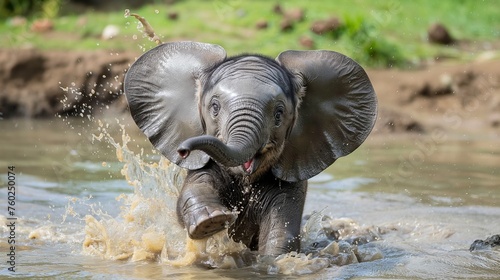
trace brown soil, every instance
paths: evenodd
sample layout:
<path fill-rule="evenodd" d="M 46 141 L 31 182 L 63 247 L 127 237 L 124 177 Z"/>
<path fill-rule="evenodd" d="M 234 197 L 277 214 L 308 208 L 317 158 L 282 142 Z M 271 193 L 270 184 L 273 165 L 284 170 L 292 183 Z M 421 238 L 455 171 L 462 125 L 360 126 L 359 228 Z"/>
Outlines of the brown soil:
<path fill-rule="evenodd" d="M 122 83 L 126 69 L 135 58 L 134 54 L 101 52 L 67 52 L 41 51 L 30 49 L 20 50 L 0 50 L 0 117 L 4 118 L 11 117 L 53 117 L 57 114 L 82 115 L 95 114 L 102 110 L 111 103 L 123 104 L 123 102 L 115 103 L 122 99 L 121 93 Z"/>
<path fill-rule="evenodd" d="M 367 70 L 379 98 L 379 116 L 375 128 L 375 132 L 430 132 L 435 129 L 441 129 L 458 133 L 479 132 L 492 132 L 496 134 L 500 133 L 500 59 L 481 59 L 473 62 L 464 63 L 454 62 L 436 63 L 417 70 Z"/>
<path fill-rule="evenodd" d="M 437 63 L 414 70 L 391 69 L 387 70 L 373 69 L 367 71 L 372 81 L 379 100 L 379 114 L 374 133 L 403 132 L 430 132 L 434 129 L 454 130 L 458 133 L 467 132 L 485 132 L 500 133 L 500 59 L 489 58 L 466 63 L 453 62 Z M 17 117 L 52 117 L 58 114 L 81 115 L 96 114 L 109 111 L 108 106 L 115 110 L 126 111 L 126 103 L 122 94 L 122 83 L 126 70 L 139 54 L 99 52 L 43 52 L 35 50 L 0 50 L 0 118 Z"/>

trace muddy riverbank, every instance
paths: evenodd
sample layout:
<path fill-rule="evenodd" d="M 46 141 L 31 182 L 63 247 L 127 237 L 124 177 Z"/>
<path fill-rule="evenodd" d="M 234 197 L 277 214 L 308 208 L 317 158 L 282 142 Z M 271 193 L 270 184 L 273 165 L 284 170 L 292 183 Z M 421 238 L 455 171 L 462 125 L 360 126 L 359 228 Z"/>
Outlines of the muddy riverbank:
<path fill-rule="evenodd" d="M 412 70 L 396 69 L 367 69 L 379 99 L 379 117 L 374 133 L 403 132 L 428 132 L 437 129 L 500 134 L 500 59 L 480 58 L 470 62 L 449 61 L 432 63 Z M 6 50 L 2 49 L 0 55 L 0 117 L 4 119 L 14 117 L 39 118 L 49 118 L 61 115 L 90 116 L 104 114 L 126 113 L 127 107 L 122 91 L 123 78 L 130 65 L 141 54 L 137 53 L 115 53 L 107 51 L 89 52 L 73 51 L 69 52 L 43 51 L 32 49 Z"/>

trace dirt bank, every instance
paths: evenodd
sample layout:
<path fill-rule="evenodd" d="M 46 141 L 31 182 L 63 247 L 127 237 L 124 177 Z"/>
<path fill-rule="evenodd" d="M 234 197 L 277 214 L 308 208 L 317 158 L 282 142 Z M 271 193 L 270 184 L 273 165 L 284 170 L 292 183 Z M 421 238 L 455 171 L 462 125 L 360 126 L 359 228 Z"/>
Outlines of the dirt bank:
<path fill-rule="evenodd" d="M 53 117 L 57 114 L 68 114 L 72 115 L 87 114 L 97 114 L 111 104 L 120 104 L 125 108 L 121 95 L 122 83 L 126 70 L 135 59 L 135 55 L 126 53 L 94 52 L 67 52 L 41 51 L 30 49 L 24 50 L 0 50 L 0 109 L 1 117 L 5 118 L 12 117 Z"/>
<path fill-rule="evenodd" d="M 367 70 L 377 92 L 379 100 L 379 118 L 375 128 L 375 132 L 397 132 L 401 131 L 428 132 L 434 129 L 452 130 L 458 133 L 471 132 L 492 132 L 496 134 L 500 133 L 500 59 L 487 59 L 467 63 L 452 61 L 428 65 L 417 70 Z"/>
<path fill-rule="evenodd" d="M 490 131 L 500 134 L 500 59 L 485 59 L 467 63 L 449 62 L 437 63 L 414 70 L 391 69 L 387 70 L 367 70 L 379 97 L 379 116 L 374 133 L 400 132 L 428 132 L 435 128 L 460 131 Z M 139 54 L 99 52 L 60 52 L 29 50 L 0 50 L 0 117 L 53 117 L 59 114 L 78 115 L 82 116 L 111 111 L 126 111 L 126 103 L 122 94 L 122 82 L 127 69 Z"/>

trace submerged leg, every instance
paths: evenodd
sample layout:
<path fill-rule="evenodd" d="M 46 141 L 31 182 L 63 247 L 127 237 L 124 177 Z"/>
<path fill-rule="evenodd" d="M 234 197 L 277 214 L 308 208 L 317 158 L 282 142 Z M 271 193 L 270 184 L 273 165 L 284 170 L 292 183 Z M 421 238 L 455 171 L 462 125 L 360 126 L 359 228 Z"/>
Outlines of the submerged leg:
<path fill-rule="evenodd" d="M 271 192 L 267 194 L 270 198 L 266 204 L 262 217 L 259 238 L 259 254 L 264 255 L 277 255 L 294 251 L 299 252 L 300 248 L 300 229 L 302 218 L 302 214 L 306 196 L 307 185 L 307 181 L 301 181 L 303 182 L 289 183 L 282 182 L 281 186 L 276 188 Z"/>
<path fill-rule="evenodd" d="M 218 192 L 214 186 L 221 183 L 211 174 L 210 170 L 196 170 L 188 173 L 177 203 L 177 213 L 180 221 L 186 228 L 191 239 L 201 239 L 212 235 L 226 228 L 235 221 L 236 215 L 221 204 Z"/>

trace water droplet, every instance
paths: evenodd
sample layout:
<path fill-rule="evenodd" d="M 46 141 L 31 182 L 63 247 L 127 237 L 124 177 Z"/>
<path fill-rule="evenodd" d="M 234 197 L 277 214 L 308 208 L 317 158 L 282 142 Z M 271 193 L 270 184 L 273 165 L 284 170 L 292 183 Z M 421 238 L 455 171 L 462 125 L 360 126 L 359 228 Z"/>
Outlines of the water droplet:
<path fill-rule="evenodd" d="M 159 14 L 159 10 L 156 9 L 155 12 L 157 14 Z"/>
<path fill-rule="evenodd" d="M 127 18 L 130 16 L 130 10 L 129 9 L 125 9 L 124 13 L 124 17 Z"/>
<path fill-rule="evenodd" d="M 132 37 L 133 40 L 137 40 L 137 35 L 134 34 Z"/>

